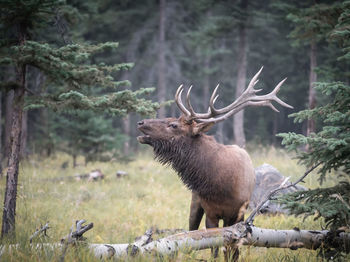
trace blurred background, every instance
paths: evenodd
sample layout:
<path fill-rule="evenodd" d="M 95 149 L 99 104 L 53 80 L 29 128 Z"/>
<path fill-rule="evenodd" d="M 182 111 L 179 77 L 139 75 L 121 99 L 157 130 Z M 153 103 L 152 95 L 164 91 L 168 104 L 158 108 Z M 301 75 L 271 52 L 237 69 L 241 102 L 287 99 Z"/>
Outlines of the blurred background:
<path fill-rule="evenodd" d="M 195 1 L 175 0 L 101 0 L 67 1 L 73 10 L 54 10 L 54 19 L 49 20 L 49 26 L 36 28 L 34 40 L 46 42 L 56 46 L 62 46 L 73 43 L 84 43 L 119 42 L 117 51 L 107 51 L 92 58 L 92 63 L 102 62 L 110 65 L 122 63 L 133 63 L 133 68 L 112 75 L 119 80 L 130 80 L 132 86 L 120 87 L 136 90 L 142 87 L 156 87 L 155 91 L 147 98 L 161 104 L 156 117 L 179 117 L 179 110 L 171 101 L 179 85 L 192 86 L 191 99 L 196 112 L 206 112 L 210 96 L 216 85 L 220 83 L 219 96 L 215 106 L 222 107 L 232 102 L 243 90 L 260 67 L 264 66 L 257 88 L 263 88 L 261 94 L 269 92 L 284 78 L 288 78 L 282 87 L 278 97 L 295 108 L 289 109 L 278 106 L 279 114 L 268 108 L 248 108 L 240 119 L 230 119 L 217 125 L 210 132 L 220 143 L 236 143 L 242 146 L 272 145 L 280 147 L 280 140 L 275 134 L 291 131 L 306 134 L 316 130 L 313 123 L 294 123 L 289 114 L 326 102 L 330 99 L 323 94 L 317 94 L 312 88 L 314 82 L 333 81 L 349 81 L 345 73 L 349 67 L 345 60 L 337 59 L 342 53 L 342 45 L 332 39 L 332 24 L 336 23 L 342 1 L 269 1 L 247 0 L 228 1 L 200 0 Z M 22 158 L 32 154 L 50 155 L 56 152 L 65 152 L 72 156 L 74 166 L 76 157 L 83 156 L 86 162 L 95 160 L 128 159 L 141 148 L 135 138 L 138 134 L 135 123 L 144 117 L 134 113 L 123 117 L 91 112 L 55 112 L 50 108 L 26 110 L 23 117 L 21 151 Z M 9 151 L 9 142 L 13 91 L 1 92 L 1 155 L 6 156 Z M 27 86 L 31 91 L 49 94 L 58 86 L 50 84 L 43 73 L 33 67 L 27 66 Z M 8 79 L 13 69 L 3 66 L 1 74 L 2 81 Z"/>

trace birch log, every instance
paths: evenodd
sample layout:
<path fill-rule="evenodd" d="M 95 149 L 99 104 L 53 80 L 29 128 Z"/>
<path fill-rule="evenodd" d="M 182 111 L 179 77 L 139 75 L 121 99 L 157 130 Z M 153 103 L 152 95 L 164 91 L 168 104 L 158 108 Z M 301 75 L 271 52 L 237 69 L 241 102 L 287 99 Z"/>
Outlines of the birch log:
<path fill-rule="evenodd" d="M 337 247 L 342 246 L 346 252 L 350 252 L 350 233 L 340 232 L 334 235 L 327 230 L 301 230 L 297 229 L 291 230 L 284 230 L 266 229 L 248 225 L 242 222 L 229 227 L 221 228 L 204 229 L 193 231 L 186 231 L 182 233 L 176 234 L 153 241 L 150 237 L 145 237 L 143 241 L 138 240 L 131 244 L 126 243 L 122 244 L 91 244 L 85 245 L 95 257 L 103 259 L 108 258 L 121 259 L 130 256 L 151 254 L 155 254 L 161 256 L 172 256 L 179 252 L 186 252 L 205 249 L 213 247 L 249 245 L 253 246 L 271 248 L 288 248 L 295 250 L 299 248 L 316 249 L 323 245 L 330 247 Z M 65 244 L 55 243 L 45 243 L 41 244 L 32 244 L 33 249 L 43 248 L 52 249 L 63 248 Z M 5 250 L 11 251 L 18 248 L 19 244 L 7 246 L 0 246 L 0 258 Z"/>
<path fill-rule="evenodd" d="M 327 238 L 330 232 L 326 230 L 301 230 L 297 229 L 291 230 L 280 230 L 259 228 L 254 226 L 249 226 L 243 223 L 239 223 L 229 227 L 208 229 L 186 232 L 173 235 L 157 240 L 155 240 L 147 244 L 135 247 L 133 244 L 89 244 L 90 249 L 96 257 L 103 258 L 111 257 L 118 258 L 130 255 L 130 250 L 134 250 L 132 254 L 153 254 L 166 255 L 170 256 L 175 254 L 180 251 L 185 252 L 229 245 L 248 245 L 260 247 L 289 248 L 293 250 L 300 248 L 312 249 L 314 250 L 318 248 L 327 241 L 327 244 L 333 247 L 340 245 L 346 246 L 348 251 L 350 248 L 350 234 L 342 232 L 330 241 Z"/>

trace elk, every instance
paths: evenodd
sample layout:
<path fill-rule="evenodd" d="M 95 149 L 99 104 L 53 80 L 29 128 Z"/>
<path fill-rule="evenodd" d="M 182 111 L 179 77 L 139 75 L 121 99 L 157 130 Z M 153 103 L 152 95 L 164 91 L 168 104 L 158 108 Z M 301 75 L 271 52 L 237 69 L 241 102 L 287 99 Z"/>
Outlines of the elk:
<path fill-rule="evenodd" d="M 152 119 L 147 119 L 137 122 L 138 128 L 143 134 L 137 138 L 140 143 L 149 145 L 153 148 L 156 159 L 163 164 L 169 164 L 176 171 L 183 182 L 192 192 L 192 198 L 190 210 L 189 225 L 189 230 L 197 230 L 199 226 L 204 213 L 206 214 L 205 224 L 207 228 L 219 227 L 219 220 L 223 220 L 223 226 L 229 226 L 244 220 L 244 214 L 249 204 L 251 195 L 255 185 L 255 174 L 251 159 L 245 150 L 235 145 L 224 145 L 216 142 L 214 138 L 205 134 L 213 125 L 226 119 L 248 106 L 268 106 L 278 112 L 272 103 L 274 101 L 283 106 L 293 108 L 278 98 L 277 93 L 286 79 L 282 80 L 271 93 L 259 96 L 255 94 L 261 90 L 254 89 L 263 66 L 251 80 L 246 90 L 231 104 L 218 110 L 214 105 L 218 97 L 217 92 L 219 85 L 214 89 L 210 99 L 208 111 L 204 113 L 195 113 L 190 101 L 190 94 L 192 86 L 188 89 L 186 100 L 187 108 L 182 101 L 183 85 L 179 86 L 175 95 L 175 102 L 183 114 L 178 118 Z"/>

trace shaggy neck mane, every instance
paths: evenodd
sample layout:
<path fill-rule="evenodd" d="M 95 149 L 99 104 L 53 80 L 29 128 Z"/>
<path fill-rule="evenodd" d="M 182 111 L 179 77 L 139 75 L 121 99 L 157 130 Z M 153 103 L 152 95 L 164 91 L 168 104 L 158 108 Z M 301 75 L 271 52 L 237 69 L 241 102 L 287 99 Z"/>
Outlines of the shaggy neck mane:
<path fill-rule="evenodd" d="M 180 139 L 175 139 L 170 141 L 166 140 L 159 140 L 153 141 L 152 145 L 155 155 L 155 159 L 164 165 L 170 165 L 173 169 L 177 171 L 179 176 L 185 185 L 191 190 L 195 191 L 203 198 L 209 200 L 219 200 L 224 198 L 229 192 L 215 190 L 217 187 L 214 177 L 215 175 L 210 167 L 211 157 L 205 157 L 210 152 L 205 152 L 201 151 L 199 139 L 207 139 L 199 135 L 199 137 L 194 139 L 185 137 Z"/>

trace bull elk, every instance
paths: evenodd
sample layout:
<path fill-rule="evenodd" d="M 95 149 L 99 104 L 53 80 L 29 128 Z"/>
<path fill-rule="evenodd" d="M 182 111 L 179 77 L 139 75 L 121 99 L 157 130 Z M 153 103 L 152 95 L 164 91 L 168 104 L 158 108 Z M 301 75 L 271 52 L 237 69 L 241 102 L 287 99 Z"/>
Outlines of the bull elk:
<path fill-rule="evenodd" d="M 262 70 L 262 67 L 252 79 L 243 94 L 229 105 L 220 109 L 215 108 L 214 104 L 218 97 L 217 93 L 218 85 L 214 90 L 210 99 L 208 111 L 204 113 L 196 113 L 191 105 L 190 98 L 191 86 L 187 92 L 186 101 L 187 108 L 182 101 L 183 84 L 178 88 L 175 97 L 175 102 L 183 114 L 178 118 L 146 119 L 138 122 L 138 129 L 144 134 L 138 137 L 138 141 L 143 144 L 147 144 L 153 147 L 155 158 L 163 164 L 170 164 L 177 173 L 183 182 L 192 192 L 192 197 L 189 221 L 189 230 L 197 230 L 199 226 L 204 213 L 206 214 L 205 224 L 207 228 L 218 227 L 221 218 L 224 226 L 230 226 L 244 219 L 244 214 L 248 206 L 255 184 L 255 174 L 251 159 L 245 150 L 235 145 L 225 145 L 217 143 L 213 137 L 205 134 L 213 125 L 230 117 L 247 106 L 268 106 L 278 112 L 271 102 L 274 101 L 283 106 L 293 108 L 278 98 L 277 93 L 286 79 L 282 80 L 271 93 L 259 96 L 255 94 L 261 90 L 253 89 Z"/>

